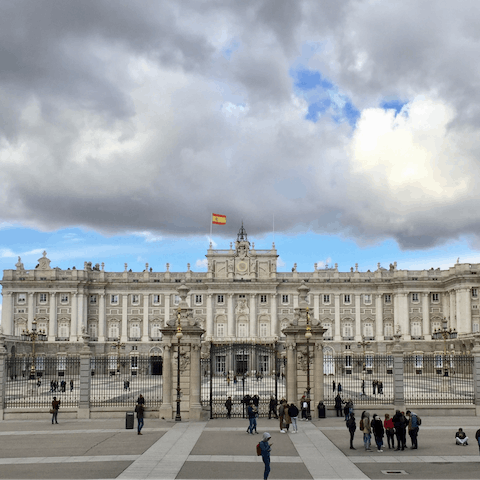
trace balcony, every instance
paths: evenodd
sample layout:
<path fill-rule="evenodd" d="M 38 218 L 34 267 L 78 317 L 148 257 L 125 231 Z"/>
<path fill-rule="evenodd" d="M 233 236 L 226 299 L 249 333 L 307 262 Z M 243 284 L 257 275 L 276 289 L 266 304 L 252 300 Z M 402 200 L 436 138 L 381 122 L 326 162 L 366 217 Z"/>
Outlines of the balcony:
<path fill-rule="evenodd" d="M 138 342 L 141 341 L 141 337 L 128 337 L 128 341 Z"/>
<path fill-rule="evenodd" d="M 69 337 L 55 337 L 55 341 L 69 341 Z"/>
<path fill-rule="evenodd" d="M 411 336 L 411 339 L 414 340 L 424 340 L 424 336 Z"/>
<path fill-rule="evenodd" d="M 349 337 L 351 336 L 348 337 L 344 336 L 343 338 L 342 336 L 342 341 L 353 341 L 354 339 L 354 337 L 353 336 Z"/>
<path fill-rule="evenodd" d="M 323 340 L 328 341 L 332 341 L 333 339 L 333 337 L 331 336 L 325 336 L 324 335 Z"/>
<path fill-rule="evenodd" d="M 150 337 L 150 340 L 153 341 L 161 341 L 162 339 L 162 337 L 158 336 L 154 336 Z"/>

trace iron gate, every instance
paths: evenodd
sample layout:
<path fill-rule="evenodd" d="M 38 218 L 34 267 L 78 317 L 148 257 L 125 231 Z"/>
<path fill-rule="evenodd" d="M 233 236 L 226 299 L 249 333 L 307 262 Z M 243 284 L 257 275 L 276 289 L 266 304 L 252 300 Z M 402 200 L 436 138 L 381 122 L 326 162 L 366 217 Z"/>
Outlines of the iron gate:
<path fill-rule="evenodd" d="M 210 418 L 227 417 L 226 401 L 230 396 L 232 401 L 231 417 L 245 417 L 248 403 L 252 399 L 258 406 L 259 417 L 268 417 L 270 401 L 273 396 L 277 401 L 286 396 L 286 382 L 285 378 L 286 362 L 277 352 L 275 346 L 269 345 L 243 344 L 229 344 L 225 345 L 211 345 L 210 356 L 201 360 L 202 376 L 201 403 L 210 408 Z"/>

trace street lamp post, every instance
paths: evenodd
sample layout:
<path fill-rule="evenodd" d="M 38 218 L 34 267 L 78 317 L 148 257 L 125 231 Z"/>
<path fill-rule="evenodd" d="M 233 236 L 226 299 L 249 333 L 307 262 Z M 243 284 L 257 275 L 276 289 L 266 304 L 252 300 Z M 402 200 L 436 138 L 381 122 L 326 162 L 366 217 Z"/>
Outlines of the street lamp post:
<path fill-rule="evenodd" d="M 32 331 L 27 330 L 23 330 L 22 335 L 24 339 L 29 338 L 32 342 L 32 363 L 30 371 L 29 379 L 35 379 L 36 373 L 36 369 L 35 362 L 36 364 L 35 343 L 38 338 L 42 338 L 46 335 L 44 331 L 37 331 L 37 323 L 35 317 L 32 323 Z"/>
<path fill-rule="evenodd" d="M 436 329 L 432 336 L 434 339 L 438 340 L 443 338 L 444 342 L 444 377 L 449 377 L 449 367 L 447 357 L 447 348 L 446 343 L 447 339 L 457 339 L 457 333 L 455 329 L 448 329 L 448 323 L 445 316 L 442 323 L 442 328 Z"/>
<path fill-rule="evenodd" d="M 120 342 L 120 340 L 119 338 L 116 342 L 111 345 L 111 348 L 116 350 L 117 362 L 117 373 L 120 373 L 120 363 L 119 361 L 120 349 L 124 350 L 125 348 L 125 344 Z"/>
<path fill-rule="evenodd" d="M 180 321 L 181 321 L 181 308 L 179 307 L 177 311 L 177 331 L 176 335 L 177 339 L 177 385 L 176 412 L 175 421 L 181 421 L 181 415 L 180 411 L 181 399 L 180 376 L 180 341 L 183 336 L 182 329 Z"/>
<path fill-rule="evenodd" d="M 364 376 L 366 372 L 366 347 L 371 344 L 370 343 L 369 341 L 365 341 L 365 336 L 362 336 L 362 341 L 360 342 L 358 342 L 358 347 L 362 347 L 363 349 L 363 365 L 362 372 Z"/>
<path fill-rule="evenodd" d="M 307 395 L 307 419 L 311 421 L 310 397 L 310 357 L 309 340 L 311 339 L 312 335 L 310 323 L 309 306 L 306 309 L 306 330 L 305 335 L 307 348 L 306 351 L 307 373 L 307 389 L 306 387 Z"/>

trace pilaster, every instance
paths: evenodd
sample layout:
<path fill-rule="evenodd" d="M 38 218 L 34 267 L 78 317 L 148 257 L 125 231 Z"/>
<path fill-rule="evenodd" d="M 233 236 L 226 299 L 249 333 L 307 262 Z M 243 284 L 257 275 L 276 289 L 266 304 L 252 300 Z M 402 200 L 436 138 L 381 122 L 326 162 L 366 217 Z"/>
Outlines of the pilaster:
<path fill-rule="evenodd" d="M 27 328 L 30 332 L 32 329 L 32 325 L 35 315 L 35 297 L 33 292 L 29 292 L 28 295 L 28 311 L 27 321 L 28 323 Z"/>
<path fill-rule="evenodd" d="M 0 333 L 0 421 L 4 419 L 5 398 L 6 388 L 7 374 L 6 367 L 7 351 L 5 347 L 5 337 Z"/>
<path fill-rule="evenodd" d="M 142 342 L 148 342 L 149 340 L 149 303 L 150 295 L 148 294 L 144 294 L 143 297 L 143 312 L 142 333 Z"/>
<path fill-rule="evenodd" d="M 207 331 L 206 333 L 207 339 L 211 339 L 214 335 L 213 309 L 213 303 L 212 299 L 213 295 L 211 293 L 207 294 L 207 302 L 206 306 L 207 310 L 206 315 L 206 327 Z"/>
<path fill-rule="evenodd" d="M 172 347 L 169 343 L 163 346 L 163 392 L 162 404 L 159 412 L 160 417 L 169 420 L 172 418 L 173 411 L 172 398 L 172 359 L 171 353 Z"/>
<path fill-rule="evenodd" d="M 275 337 L 279 337 L 278 324 L 277 303 L 278 295 L 276 294 L 272 294 L 271 297 L 271 336 Z"/>
<path fill-rule="evenodd" d="M 80 365 L 79 404 L 77 414 L 77 418 L 82 419 L 88 419 L 90 416 L 90 400 L 91 378 L 91 352 L 88 344 L 85 343 L 80 353 Z"/>
<path fill-rule="evenodd" d="M 422 295 L 422 332 L 425 340 L 431 340 L 430 323 L 430 314 L 429 309 L 430 311 L 429 301 L 430 293 L 425 291 Z"/>
<path fill-rule="evenodd" d="M 72 304 L 71 311 L 70 334 L 70 341 L 72 342 L 76 342 L 77 340 L 77 326 L 78 310 L 77 303 L 78 305 L 77 292 L 72 292 Z"/>
<path fill-rule="evenodd" d="M 337 292 L 334 295 L 334 306 L 335 310 L 334 315 L 335 315 L 334 336 L 334 341 L 340 342 L 342 339 L 341 331 L 340 312 L 340 296 Z"/>
<path fill-rule="evenodd" d="M 122 295 L 122 315 L 121 336 L 120 341 L 123 343 L 128 341 L 128 295 Z"/>
<path fill-rule="evenodd" d="M 360 304 L 361 298 L 359 294 L 355 294 L 354 296 L 355 300 L 355 341 L 359 342 L 360 341 L 362 340 L 361 321 L 361 315 Z"/>
<path fill-rule="evenodd" d="M 235 331 L 234 308 L 234 304 L 233 306 L 234 300 L 234 295 L 231 293 L 227 295 L 227 303 L 228 301 L 227 310 L 227 334 L 229 338 L 231 338 L 235 337 Z"/>
<path fill-rule="evenodd" d="M 375 294 L 375 324 L 376 328 L 375 337 L 376 341 L 383 341 L 384 339 L 383 313 L 382 294 Z"/>
<path fill-rule="evenodd" d="M 54 342 L 57 335 L 57 309 L 56 292 L 52 292 L 50 295 L 50 308 L 49 315 L 48 338 L 48 342 Z"/>
<path fill-rule="evenodd" d="M 103 292 L 99 294 L 99 331 L 98 342 L 101 343 L 105 342 L 106 320 L 105 296 Z"/>
<path fill-rule="evenodd" d="M 251 294 L 250 297 L 250 332 L 249 334 L 251 338 L 257 338 L 258 336 L 257 320 L 256 307 L 256 294 Z"/>

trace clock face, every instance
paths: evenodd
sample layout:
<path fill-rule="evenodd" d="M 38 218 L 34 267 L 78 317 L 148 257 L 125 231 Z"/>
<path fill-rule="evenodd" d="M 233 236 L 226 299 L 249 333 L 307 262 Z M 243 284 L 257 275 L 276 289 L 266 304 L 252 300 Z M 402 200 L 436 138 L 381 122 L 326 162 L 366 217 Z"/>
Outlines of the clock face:
<path fill-rule="evenodd" d="M 241 261 L 237 263 L 237 270 L 240 272 L 245 272 L 247 270 L 248 266 L 246 262 L 245 261 Z"/>

